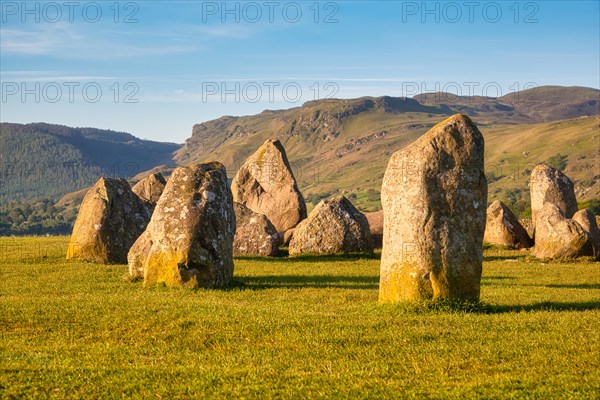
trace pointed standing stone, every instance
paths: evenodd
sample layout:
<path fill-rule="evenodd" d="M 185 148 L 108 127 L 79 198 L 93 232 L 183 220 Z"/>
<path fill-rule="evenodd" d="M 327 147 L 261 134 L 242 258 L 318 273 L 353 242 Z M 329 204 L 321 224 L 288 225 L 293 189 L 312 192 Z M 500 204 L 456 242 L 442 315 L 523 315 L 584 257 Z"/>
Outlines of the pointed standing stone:
<path fill-rule="evenodd" d="M 166 180 L 161 173 L 155 173 L 149 175 L 135 184 L 132 188 L 132 191 L 139 196 L 150 210 L 152 212 L 161 196 L 166 184 Z"/>
<path fill-rule="evenodd" d="M 280 233 L 295 227 L 298 223 L 307 217 L 307 212 L 305 202 L 298 188 L 284 149 L 281 143 L 277 140 L 267 140 L 254 154 L 247 159 L 234 178 L 231 186 L 234 201 L 241 203 L 253 211 L 265 215 Z"/>
<path fill-rule="evenodd" d="M 405 300 L 429 299 L 479 300 L 483 253 L 482 246 L 486 218 L 487 184 L 484 172 L 484 139 L 474 123 L 466 116 L 456 115 L 441 122 L 410 145 L 392 155 L 385 173 L 382 188 L 382 202 L 384 213 L 384 229 L 379 298 L 380 302 L 395 302 Z"/>
<path fill-rule="evenodd" d="M 484 242 L 519 249 L 532 247 L 533 243 L 526 230 L 521 225 L 519 221 L 509 208 L 500 201 L 496 199 L 487 210 L 487 217 L 486 228 L 484 236 Z"/>

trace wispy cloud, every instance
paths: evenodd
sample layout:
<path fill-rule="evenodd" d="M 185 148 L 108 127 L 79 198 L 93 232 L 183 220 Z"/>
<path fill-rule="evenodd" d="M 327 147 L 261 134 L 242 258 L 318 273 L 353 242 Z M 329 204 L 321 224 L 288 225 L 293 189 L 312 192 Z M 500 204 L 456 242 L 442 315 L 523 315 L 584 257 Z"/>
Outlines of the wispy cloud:
<path fill-rule="evenodd" d="M 148 35 L 147 43 L 139 43 L 131 44 L 121 40 L 115 35 L 108 37 L 104 35 L 87 34 L 73 25 L 58 24 L 42 25 L 35 30 L 25 30 L 4 28 L 0 28 L 0 46 L 2 54 L 11 55 L 51 56 L 58 58 L 92 60 L 133 57 L 156 56 L 202 51 L 202 46 L 197 44 L 175 44 L 152 40 L 152 35 Z"/>

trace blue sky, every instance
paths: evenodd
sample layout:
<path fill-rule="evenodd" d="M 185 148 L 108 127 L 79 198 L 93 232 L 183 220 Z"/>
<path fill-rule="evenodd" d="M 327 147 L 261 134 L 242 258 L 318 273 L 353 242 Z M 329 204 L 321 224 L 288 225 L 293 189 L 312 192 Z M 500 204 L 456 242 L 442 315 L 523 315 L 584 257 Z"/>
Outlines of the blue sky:
<path fill-rule="evenodd" d="M 44 122 L 119 130 L 153 140 L 182 142 L 190 135 L 193 124 L 225 115 L 248 115 L 265 110 L 299 106 L 305 101 L 328 97 L 349 98 L 371 95 L 412 96 L 419 92 L 442 90 L 454 93 L 497 96 L 522 88 L 552 84 L 600 88 L 600 1 L 444 1 L 438 2 L 388 1 L 242 1 L 120 1 L 26 2 L 1 0 L 0 5 L 0 80 L 2 85 L 0 120 L 4 122 Z"/>

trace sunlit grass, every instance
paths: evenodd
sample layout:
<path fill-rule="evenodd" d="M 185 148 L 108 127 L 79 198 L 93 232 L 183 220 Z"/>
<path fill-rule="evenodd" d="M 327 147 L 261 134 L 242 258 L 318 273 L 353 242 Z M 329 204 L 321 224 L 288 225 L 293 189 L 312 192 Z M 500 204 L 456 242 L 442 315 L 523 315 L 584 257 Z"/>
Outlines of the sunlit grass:
<path fill-rule="evenodd" d="M 343 257 L 312 257 L 236 260 L 235 281 L 227 290 L 173 290 L 162 288 L 145 289 L 141 282 L 125 282 L 127 266 L 67 263 L 64 259 L 68 238 L 48 238 L 0 239 L 0 397 L 111 398 L 176 398 L 199 397 L 228 398 L 258 397 L 267 398 L 371 398 L 394 397 L 442 398 L 594 398 L 600 389 L 600 263 L 541 263 L 527 258 L 524 252 L 486 249 L 481 304 L 463 305 L 435 303 L 377 305 L 379 258 Z"/>

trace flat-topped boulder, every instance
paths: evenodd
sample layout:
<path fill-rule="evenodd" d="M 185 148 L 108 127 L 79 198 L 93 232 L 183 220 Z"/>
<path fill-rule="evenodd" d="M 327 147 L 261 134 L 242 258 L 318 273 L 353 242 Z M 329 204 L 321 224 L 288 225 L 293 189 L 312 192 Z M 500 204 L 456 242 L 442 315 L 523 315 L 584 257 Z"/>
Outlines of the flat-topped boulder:
<path fill-rule="evenodd" d="M 131 249 L 128 256 L 130 276 L 144 279 L 144 285 L 164 284 L 171 287 L 202 287 L 209 288 L 226 286 L 233 277 L 233 241 L 236 228 L 236 222 L 231 192 L 228 184 L 225 167 L 217 162 L 180 167 L 174 170 L 157 204 L 147 228 Z"/>
<path fill-rule="evenodd" d="M 476 126 L 466 115 L 455 115 L 441 122 L 411 144 L 392 155 L 385 173 L 382 186 L 382 203 L 384 214 L 383 247 L 382 251 L 379 298 L 380 302 L 392 302 L 425 299 L 469 300 L 474 301 L 479 299 L 483 256 L 483 239 L 486 222 L 487 183 L 484 171 L 484 139 Z"/>
<path fill-rule="evenodd" d="M 322 200 L 313 210 L 308 217 L 296 227 L 289 245 L 289 255 L 296 255 L 308 253 L 317 254 L 364 253 L 373 253 L 373 244 L 366 217 L 355 208 L 349 200 L 342 196 L 338 196 L 328 199 Z"/>
<path fill-rule="evenodd" d="M 67 259 L 81 260 L 102 263 L 127 263 L 127 252 L 145 229 L 150 219 L 150 212 L 141 199 L 133 192 L 125 179 L 100 178 L 92 188 L 88 190 L 80 206 L 78 215 L 74 225 L 67 253 Z"/>
<path fill-rule="evenodd" d="M 508 207 L 499 200 L 495 200 L 487 209 L 486 228 L 483 241 L 490 244 L 499 245 L 517 249 L 528 248 L 532 246 L 533 242 L 525 229 L 521 225 L 516 217 Z"/>
<path fill-rule="evenodd" d="M 279 235 L 276 229 L 264 214 L 256 213 L 240 203 L 234 202 L 234 207 L 236 218 L 236 224 L 237 226 L 233 244 L 233 250 L 234 256 L 274 256 L 278 254 L 279 240 Z"/>
<path fill-rule="evenodd" d="M 255 212 L 265 215 L 282 235 L 287 230 L 293 228 L 307 216 L 305 201 L 297 186 L 296 181 L 282 144 L 277 140 L 267 140 L 254 154 L 247 159 L 234 178 L 231 185 L 234 201 L 243 204 Z"/>
<path fill-rule="evenodd" d="M 153 211 L 164 190 L 166 184 L 166 180 L 161 173 L 152 173 L 138 182 L 132 187 L 132 191 L 140 197 L 151 211 Z"/>
<path fill-rule="evenodd" d="M 557 205 L 550 203 L 545 203 L 537 213 L 535 232 L 535 246 L 531 249 L 531 254 L 540 259 L 574 259 L 583 256 L 592 256 L 594 253 L 592 241 L 589 233 L 575 220 L 566 218 L 562 211 Z"/>
<path fill-rule="evenodd" d="M 550 203 L 556 205 L 561 211 L 565 218 L 569 219 L 577 212 L 578 208 L 574 190 L 574 182 L 559 170 L 544 164 L 540 164 L 535 167 L 531 174 L 529 184 L 530 190 L 532 218 L 534 229 L 537 224 L 537 215 L 545 203 Z"/>

